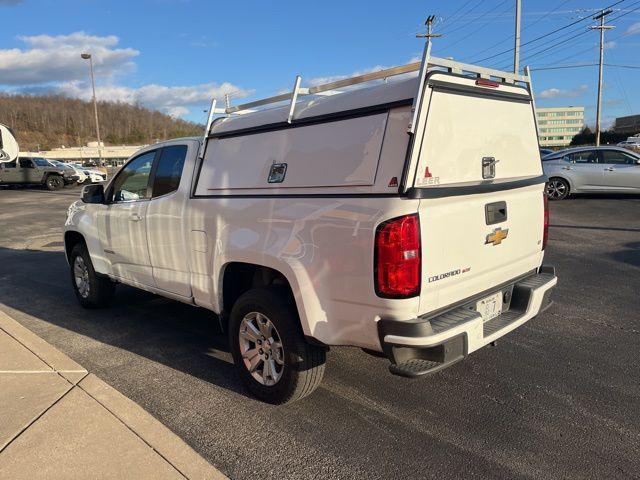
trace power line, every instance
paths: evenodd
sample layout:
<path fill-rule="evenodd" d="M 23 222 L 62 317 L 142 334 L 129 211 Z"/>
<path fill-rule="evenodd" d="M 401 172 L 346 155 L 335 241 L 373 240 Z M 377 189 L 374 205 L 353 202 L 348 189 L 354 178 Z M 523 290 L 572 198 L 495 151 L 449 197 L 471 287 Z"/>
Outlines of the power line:
<path fill-rule="evenodd" d="M 464 3 L 461 7 L 454 11 L 449 17 L 445 17 L 443 21 L 441 22 L 440 26 L 444 25 L 446 22 L 450 21 L 461 11 L 467 6 L 475 0 L 468 0 L 468 1 Z"/>
<path fill-rule="evenodd" d="M 559 65 L 546 67 L 532 68 L 531 67 L 531 71 L 542 71 L 562 69 L 567 69 L 597 66 L 600 64 L 596 63 L 580 63 L 582 64 Z M 640 69 L 640 65 L 631 65 L 613 64 L 605 63 L 602 65 L 609 67 L 623 68 L 636 69 Z"/>
<path fill-rule="evenodd" d="M 525 55 L 523 61 L 528 61 L 533 58 L 558 46 L 562 45 L 566 45 L 566 40 L 564 39 L 562 40 L 542 49 L 537 51 L 530 54 Z M 569 32 L 570 36 L 574 40 L 579 38 L 591 32 L 589 30 L 585 30 L 580 33 L 577 33 L 578 30 Z M 582 28 L 578 29 L 582 31 Z"/>
<path fill-rule="evenodd" d="M 580 68 L 585 67 L 596 66 L 599 64 L 595 63 L 582 63 L 584 64 L 566 65 L 560 65 L 547 67 L 533 68 L 529 69 L 532 71 L 539 71 L 554 70 L 563 69 Z"/>
<path fill-rule="evenodd" d="M 591 16 L 590 15 L 581 18 L 568 24 L 558 28 L 552 31 L 537 37 L 521 44 L 521 47 L 523 47 L 547 37 L 586 20 L 590 20 Z M 498 53 L 473 62 L 474 63 L 478 63 L 495 58 L 504 54 L 512 52 L 515 48 L 511 48 Z M 609 9 L 614 6 L 628 0 L 618 0 L 618 1 L 604 8 Z"/>
<path fill-rule="evenodd" d="M 466 27 L 471 24 L 480 20 L 500 7 L 509 0 L 504 0 L 493 8 L 486 12 L 474 18 L 467 21 L 455 28 L 445 33 L 449 36 L 454 33 Z M 469 15 L 476 8 L 482 4 L 482 1 L 475 6 L 465 15 Z"/>
<path fill-rule="evenodd" d="M 529 61 L 533 58 L 541 54 L 561 45 L 566 47 L 567 43 L 563 40 L 542 49 L 527 55 L 525 55 L 525 60 Z M 589 29 L 579 33 L 582 28 L 581 26 L 580 28 L 572 30 L 559 38 L 573 37 L 568 42 L 572 43 L 589 32 Z M 636 11 L 640 10 L 640 6 L 636 8 L 610 19 L 611 22 Z M 591 50 L 591 46 L 589 48 L 578 53 L 575 53 L 566 59 L 573 58 L 580 53 Z M 635 5 L 640 4 L 640 0 L 637 1 L 629 5 L 630 7 Z M 509 64 L 499 68 L 503 69 L 508 68 Z M 611 41 L 622 37 L 615 37 L 609 41 Z M 624 34 L 621 36 L 625 36 L 628 34 Z"/>
<path fill-rule="evenodd" d="M 480 30 L 490 25 L 490 20 L 488 20 L 479 27 L 468 34 L 462 37 L 452 44 L 445 46 L 444 51 L 449 50 L 471 36 L 474 35 Z M 483 18 L 484 16 L 488 15 L 506 3 L 512 0 L 503 0 L 503 1 L 480 17 L 478 18 Z M 499 16 L 511 10 L 511 7 L 508 8 L 498 13 Z M 476 19 L 471 22 L 477 21 Z"/>
<path fill-rule="evenodd" d="M 486 52 L 491 50 L 497 46 L 501 45 L 504 43 L 513 39 L 515 35 L 511 35 L 474 54 L 463 58 L 463 61 L 473 57 L 478 56 Z M 543 19 L 556 12 L 560 8 L 567 3 L 573 0 L 565 0 L 553 10 L 548 12 L 540 18 L 530 24 L 526 25 L 522 28 L 522 32 L 523 32 Z M 471 63 L 476 63 L 475 61 Z"/>

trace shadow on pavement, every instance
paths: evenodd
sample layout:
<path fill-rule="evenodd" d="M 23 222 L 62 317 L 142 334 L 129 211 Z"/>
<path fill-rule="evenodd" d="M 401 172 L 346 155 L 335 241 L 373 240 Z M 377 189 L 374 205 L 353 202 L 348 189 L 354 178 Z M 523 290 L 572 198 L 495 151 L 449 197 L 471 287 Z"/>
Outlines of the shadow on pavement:
<path fill-rule="evenodd" d="M 86 310 L 79 306 L 71 287 L 67 262 L 63 253 L 31 250 L 18 250 L 0 247 L 0 303 L 49 323 L 147 358 L 219 386 L 246 396 L 242 386 L 234 371 L 226 338 L 219 327 L 216 315 L 210 311 L 177 302 L 122 285 L 118 286 L 114 303 L 109 309 Z M 114 367 L 127 360 L 118 358 L 118 352 L 110 349 L 107 364 Z"/>
<path fill-rule="evenodd" d="M 611 256 L 614 260 L 631 265 L 635 267 L 640 267 L 640 242 L 632 242 L 624 245 L 625 249 L 613 252 Z"/>

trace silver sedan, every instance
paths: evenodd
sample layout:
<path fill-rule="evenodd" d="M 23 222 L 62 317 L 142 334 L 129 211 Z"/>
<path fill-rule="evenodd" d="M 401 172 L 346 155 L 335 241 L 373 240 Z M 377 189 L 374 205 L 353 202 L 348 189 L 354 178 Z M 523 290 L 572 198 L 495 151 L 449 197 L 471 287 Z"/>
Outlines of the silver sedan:
<path fill-rule="evenodd" d="M 547 196 L 553 200 L 561 200 L 573 193 L 631 193 L 640 194 L 640 155 L 623 148 L 606 146 L 607 147 L 582 147 L 563 150 L 543 157 L 542 161 L 544 173 L 549 177 L 546 189 Z"/>

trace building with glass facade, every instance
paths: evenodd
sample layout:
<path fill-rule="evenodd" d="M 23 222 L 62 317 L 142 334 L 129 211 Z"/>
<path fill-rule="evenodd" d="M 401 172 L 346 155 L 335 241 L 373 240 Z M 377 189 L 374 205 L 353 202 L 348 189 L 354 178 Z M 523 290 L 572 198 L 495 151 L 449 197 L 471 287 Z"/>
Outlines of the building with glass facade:
<path fill-rule="evenodd" d="M 539 140 L 541 147 L 565 147 L 569 145 L 573 137 L 583 129 L 584 125 L 584 107 L 553 107 L 551 108 L 537 108 L 536 113 L 538 122 L 539 134 Z"/>

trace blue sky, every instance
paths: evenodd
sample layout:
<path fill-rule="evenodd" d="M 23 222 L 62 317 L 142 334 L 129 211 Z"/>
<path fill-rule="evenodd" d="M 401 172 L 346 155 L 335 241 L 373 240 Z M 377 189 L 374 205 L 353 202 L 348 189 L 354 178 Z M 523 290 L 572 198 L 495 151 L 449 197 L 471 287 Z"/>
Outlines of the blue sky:
<path fill-rule="evenodd" d="M 86 64 L 78 54 L 87 49 L 95 56 L 99 98 L 140 104 L 202 123 L 209 96 L 230 93 L 234 102 L 257 96 L 265 96 L 290 87 L 296 74 L 301 74 L 305 82 L 405 63 L 420 55 L 423 41 L 415 38 L 415 33 L 422 30 L 425 15 L 432 13 L 437 16 L 436 31 L 445 35 L 434 42 L 433 54 L 496 67 L 509 67 L 513 54 L 503 52 L 513 47 L 513 0 L 401 1 L 365 0 L 309 2 L 244 0 L 235 2 L 187 0 L 0 0 L 0 90 L 12 92 L 53 92 L 81 98 L 90 98 Z M 594 21 L 584 21 L 544 39 L 523 46 L 522 63 L 536 68 L 597 62 L 598 33 L 586 30 Z M 588 66 L 580 68 L 534 71 L 534 85 L 539 106 L 584 105 L 587 110 L 587 122 L 594 123 L 597 67 Z M 591 14 L 616 0 L 595 1 L 541 1 L 523 0 L 523 43 Z M 609 17 L 616 28 L 607 32 L 606 64 L 640 66 L 640 0 L 623 0 Z M 604 114 L 605 125 L 615 117 L 640 112 L 640 68 L 605 67 Z"/>

